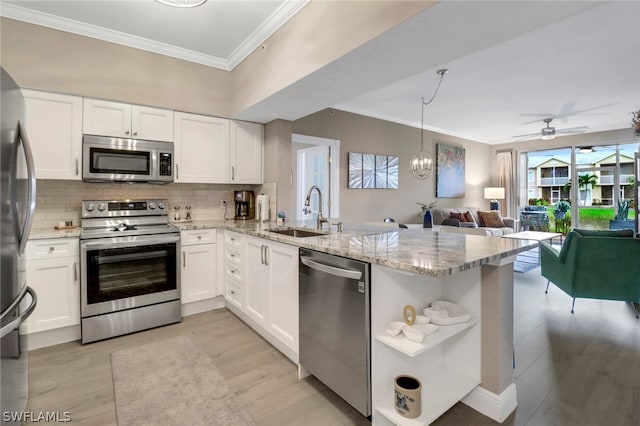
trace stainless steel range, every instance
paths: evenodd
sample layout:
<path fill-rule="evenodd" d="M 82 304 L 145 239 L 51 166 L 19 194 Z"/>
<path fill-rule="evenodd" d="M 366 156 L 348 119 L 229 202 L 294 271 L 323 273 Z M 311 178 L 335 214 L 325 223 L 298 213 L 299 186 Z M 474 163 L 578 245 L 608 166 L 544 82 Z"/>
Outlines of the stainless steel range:
<path fill-rule="evenodd" d="M 180 230 L 168 223 L 167 200 L 125 200 L 121 201 L 83 201 L 80 242 L 81 264 L 81 290 L 82 342 L 86 343 L 181 321 L 180 282 L 179 256 L 180 250 Z"/>

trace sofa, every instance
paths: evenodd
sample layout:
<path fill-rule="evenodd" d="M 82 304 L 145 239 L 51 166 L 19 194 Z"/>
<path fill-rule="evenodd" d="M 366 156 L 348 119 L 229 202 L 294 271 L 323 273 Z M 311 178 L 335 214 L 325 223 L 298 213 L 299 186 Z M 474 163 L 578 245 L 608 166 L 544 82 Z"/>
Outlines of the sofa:
<path fill-rule="evenodd" d="M 636 304 L 640 303 L 640 245 L 640 239 L 634 238 L 633 230 L 601 230 L 603 231 L 574 229 L 567 236 L 561 249 L 557 250 L 545 241 L 540 242 L 541 266 L 541 275 L 548 279 L 547 288 L 552 283 L 573 298 L 572 314 L 576 298 L 586 298 L 625 301 Z"/>
<path fill-rule="evenodd" d="M 465 217 L 473 220 L 461 220 L 461 227 L 479 227 L 490 233 L 490 236 L 501 236 L 517 232 L 519 225 L 518 220 L 511 218 L 504 218 L 500 216 L 503 226 L 486 226 L 482 220 L 479 213 L 481 210 L 475 207 L 462 207 L 456 208 L 451 207 L 447 208 L 436 208 L 431 210 L 433 225 L 442 225 L 442 222 L 446 219 L 452 218 L 452 212 L 455 216 L 463 214 L 466 212 L 470 214 Z M 487 211 L 482 211 L 484 215 L 488 213 L 500 215 L 495 211 L 491 212 Z"/>

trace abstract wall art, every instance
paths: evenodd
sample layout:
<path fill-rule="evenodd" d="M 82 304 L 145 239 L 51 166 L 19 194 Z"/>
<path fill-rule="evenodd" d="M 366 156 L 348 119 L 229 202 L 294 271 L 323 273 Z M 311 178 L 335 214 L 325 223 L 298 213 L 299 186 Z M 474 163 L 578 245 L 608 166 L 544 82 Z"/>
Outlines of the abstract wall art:
<path fill-rule="evenodd" d="M 349 165 L 348 188 L 353 189 L 398 189 L 398 157 L 373 154 L 353 153 L 349 153 Z"/>
<path fill-rule="evenodd" d="M 465 149 L 461 147 L 445 144 L 437 144 L 436 171 L 436 197 L 441 198 L 459 198 L 465 196 Z"/>

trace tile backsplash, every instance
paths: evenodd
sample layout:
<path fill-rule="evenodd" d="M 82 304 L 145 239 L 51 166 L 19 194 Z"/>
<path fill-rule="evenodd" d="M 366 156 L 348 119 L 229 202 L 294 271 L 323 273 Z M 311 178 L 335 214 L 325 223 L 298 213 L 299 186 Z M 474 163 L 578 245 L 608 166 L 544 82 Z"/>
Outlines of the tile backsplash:
<path fill-rule="evenodd" d="M 184 207 L 190 204 L 193 220 L 218 220 L 225 218 L 225 209 L 222 204 L 223 199 L 227 204 L 226 218 L 233 218 L 234 212 L 233 190 L 253 190 L 256 195 L 263 192 L 270 195 L 270 204 L 275 205 L 275 184 L 250 185 L 186 184 L 175 183 L 164 185 L 135 184 L 87 183 L 79 181 L 57 180 L 38 180 L 36 208 L 33 224 L 33 228 L 52 228 L 62 221 L 72 220 L 75 225 L 80 225 L 81 205 L 82 200 L 108 200 L 139 199 L 168 199 L 170 219 L 174 219 L 174 206 L 181 206 L 180 212 L 183 218 L 186 211 Z"/>

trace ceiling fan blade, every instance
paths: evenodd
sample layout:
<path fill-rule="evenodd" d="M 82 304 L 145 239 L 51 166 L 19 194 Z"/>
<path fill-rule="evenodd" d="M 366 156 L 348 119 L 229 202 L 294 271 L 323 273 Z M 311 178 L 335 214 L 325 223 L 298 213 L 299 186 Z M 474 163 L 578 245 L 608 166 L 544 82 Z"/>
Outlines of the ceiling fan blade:
<path fill-rule="evenodd" d="M 560 129 L 556 129 L 556 133 L 583 133 L 589 128 L 586 126 L 580 126 L 576 127 Z"/>
<path fill-rule="evenodd" d="M 515 135 L 511 137 L 513 138 L 525 138 L 537 136 L 539 136 L 542 134 L 539 132 L 535 132 L 537 133 L 524 134 L 520 135 Z"/>
<path fill-rule="evenodd" d="M 597 106 L 591 108 L 579 109 L 578 110 L 574 109 L 576 102 L 566 102 L 563 106 L 560 112 L 556 113 L 521 113 L 520 116 L 525 117 L 532 117 L 553 118 L 554 120 L 565 119 L 561 121 L 566 122 L 566 118 L 577 115 L 605 115 L 603 114 L 585 114 L 585 113 L 599 109 L 605 108 L 616 104 L 618 103 L 613 103 L 605 104 Z M 534 120 L 528 122 L 522 123 L 523 125 L 532 124 L 541 120 Z"/>

